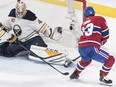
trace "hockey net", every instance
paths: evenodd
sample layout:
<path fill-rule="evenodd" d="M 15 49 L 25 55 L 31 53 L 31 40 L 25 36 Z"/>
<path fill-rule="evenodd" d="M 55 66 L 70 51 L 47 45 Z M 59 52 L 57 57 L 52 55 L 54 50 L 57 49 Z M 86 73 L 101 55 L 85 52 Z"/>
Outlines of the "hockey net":
<path fill-rule="evenodd" d="M 77 40 L 78 37 L 79 38 L 80 33 L 81 35 L 81 30 L 80 28 L 82 23 L 84 19 L 83 18 L 83 10 L 86 6 L 86 1 L 84 0 L 39 0 L 40 3 L 42 3 L 41 5 L 42 11 L 40 8 L 39 12 L 40 12 L 38 16 L 41 17 L 40 19 L 43 19 L 44 17 L 44 21 L 45 21 L 51 26 L 52 26 L 53 29 L 58 26 L 63 27 L 63 31 L 66 30 L 68 30 L 63 34 L 64 36 L 62 37 L 66 37 L 64 38 L 63 39 L 63 44 L 67 45 L 66 44 L 68 43 L 73 45 L 73 47 L 76 47 L 77 45 L 77 41 L 76 41 L 73 40 L 75 38 L 75 40 Z M 70 31 L 70 25 L 73 24 L 74 26 L 75 33 L 72 31 Z M 69 39 L 67 42 L 66 40 L 68 39 L 65 38 L 72 38 L 71 41 L 72 39 L 73 41 L 72 42 L 76 43 L 74 44 L 69 42 Z M 76 37 L 76 36 L 73 37 L 73 35 L 78 35 L 77 36 L 77 39 Z M 44 14 L 42 15 L 40 16 L 40 14 Z M 47 11 L 47 16 L 46 14 Z"/>
<path fill-rule="evenodd" d="M 86 0 L 39 0 L 40 2 L 44 2 L 42 7 L 44 7 L 44 3 L 45 3 L 49 4 L 47 8 L 49 12 L 48 12 L 46 17 L 43 18 L 46 18 L 46 21 L 49 21 L 47 20 L 48 18 L 52 21 L 54 21 L 54 25 L 59 25 L 57 24 L 64 26 L 66 26 L 67 28 L 68 24 L 67 22 L 68 22 L 72 20 L 70 16 L 74 16 L 78 18 L 74 20 L 78 20 L 80 26 L 83 20 L 84 20 L 83 17 L 83 10 L 86 6 Z M 53 26 L 53 22 L 52 23 Z"/>

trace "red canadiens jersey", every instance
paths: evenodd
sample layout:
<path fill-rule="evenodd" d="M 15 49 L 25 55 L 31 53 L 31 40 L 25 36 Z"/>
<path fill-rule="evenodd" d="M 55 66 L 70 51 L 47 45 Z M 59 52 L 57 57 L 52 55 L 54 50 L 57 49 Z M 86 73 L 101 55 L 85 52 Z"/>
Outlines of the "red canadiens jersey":
<path fill-rule="evenodd" d="M 108 27 L 106 23 L 106 21 L 103 17 L 99 16 L 91 16 L 87 18 L 83 23 L 81 27 L 82 33 L 82 34 L 79 41 L 79 48 L 85 47 L 88 46 L 93 46 L 99 48 L 101 44 L 101 42 L 108 39 L 109 37 L 109 31 Z"/>

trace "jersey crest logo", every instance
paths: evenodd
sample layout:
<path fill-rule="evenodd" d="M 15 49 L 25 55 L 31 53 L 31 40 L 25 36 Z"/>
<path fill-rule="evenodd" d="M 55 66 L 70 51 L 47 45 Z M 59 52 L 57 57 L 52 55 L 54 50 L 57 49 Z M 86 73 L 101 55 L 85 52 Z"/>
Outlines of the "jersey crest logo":
<path fill-rule="evenodd" d="M 20 26 L 16 24 L 15 26 L 14 24 L 13 30 L 16 35 L 16 36 L 20 36 L 22 34 L 22 30 Z"/>

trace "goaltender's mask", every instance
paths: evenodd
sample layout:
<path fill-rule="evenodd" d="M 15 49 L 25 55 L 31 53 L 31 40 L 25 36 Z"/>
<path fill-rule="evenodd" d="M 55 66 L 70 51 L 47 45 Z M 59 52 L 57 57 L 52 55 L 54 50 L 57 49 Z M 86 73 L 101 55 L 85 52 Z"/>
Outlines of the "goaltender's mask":
<path fill-rule="evenodd" d="M 27 11 L 26 8 L 27 7 L 25 3 L 19 0 L 19 2 L 18 0 L 15 8 L 16 10 L 16 17 L 21 18 L 23 18 L 25 16 Z"/>

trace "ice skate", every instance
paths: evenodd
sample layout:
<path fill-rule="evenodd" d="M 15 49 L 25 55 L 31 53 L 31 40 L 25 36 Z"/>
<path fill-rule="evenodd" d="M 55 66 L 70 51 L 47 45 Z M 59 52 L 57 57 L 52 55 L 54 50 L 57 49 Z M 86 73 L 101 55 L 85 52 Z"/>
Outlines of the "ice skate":
<path fill-rule="evenodd" d="M 99 78 L 100 82 L 100 85 L 112 86 L 112 80 L 104 76 L 100 73 L 100 80 Z"/>
<path fill-rule="evenodd" d="M 79 74 L 75 71 L 71 74 L 70 79 L 78 79 L 79 78 Z"/>

